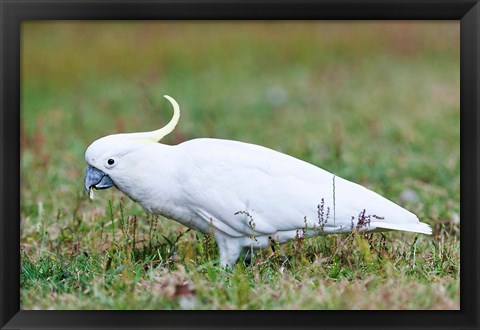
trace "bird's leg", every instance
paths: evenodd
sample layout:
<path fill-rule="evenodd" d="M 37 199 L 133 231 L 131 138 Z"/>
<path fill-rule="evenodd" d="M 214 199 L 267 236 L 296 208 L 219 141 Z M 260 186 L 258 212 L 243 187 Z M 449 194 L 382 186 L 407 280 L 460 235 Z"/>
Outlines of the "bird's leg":
<path fill-rule="evenodd" d="M 217 243 L 219 248 L 220 258 L 220 262 L 221 266 L 225 267 L 232 268 L 237 260 L 242 250 L 241 244 L 240 243 L 241 239 L 229 236 L 224 233 L 220 231 L 216 230 L 215 233 L 215 239 Z"/>
<path fill-rule="evenodd" d="M 250 266 L 252 262 L 252 258 L 253 252 L 251 248 L 242 249 L 241 257 L 240 257 L 243 261 L 245 265 L 246 266 Z"/>

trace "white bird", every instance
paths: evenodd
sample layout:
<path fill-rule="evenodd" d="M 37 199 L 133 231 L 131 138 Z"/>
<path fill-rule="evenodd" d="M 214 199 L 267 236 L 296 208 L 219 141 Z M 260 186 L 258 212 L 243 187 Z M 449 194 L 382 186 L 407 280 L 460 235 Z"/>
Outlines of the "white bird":
<path fill-rule="evenodd" d="M 432 232 L 430 226 L 422 222 L 412 213 L 367 188 L 346 180 L 304 161 L 262 146 L 230 140 L 206 138 L 193 139 L 174 146 L 156 143 L 174 129 L 180 118 L 180 111 L 177 102 L 169 96 L 163 96 L 172 103 L 174 111 L 173 119 L 164 127 L 151 132 L 129 133 L 110 135 L 94 141 L 86 150 L 85 159 L 89 166 L 86 171 L 84 181 L 86 192 L 93 198 L 93 189 L 103 189 L 114 186 L 151 213 L 175 220 L 188 227 L 207 234 L 213 233 L 219 248 L 221 265 L 232 267 L 242 252 L 269 246 L 270 239 L 282 244 L 298 236 L 307 235 L 345 233 L 353 230 L 370 231 L 400 230 L 428 234 Z"/>

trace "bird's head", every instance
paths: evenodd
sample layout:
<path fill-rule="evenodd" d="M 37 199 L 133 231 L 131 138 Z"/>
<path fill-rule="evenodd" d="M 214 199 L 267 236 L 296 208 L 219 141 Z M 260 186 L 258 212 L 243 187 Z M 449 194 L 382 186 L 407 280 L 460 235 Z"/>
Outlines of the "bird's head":
<path fill-rule="evenodd" d="M 173 106 L 174 112 L 173 117 L 167 125 L 157 130 L 149 132 L 129 133 L 117 134 L 106 136 L 95 141 L 88 147 L 85 153 L 85 159 L 88 165 L 84 178 L 85 189 L 90 198 L 93 198 L 93 189 L 105 189 L 116 185 L 116 180 L 121 178 L 126 167 L 132 163 L 132 155 L 143 148 L 151 146 L 152 143 L 156 143 L 173 130 L 178 122 L 180 117 L 180 112 L 179 107 L 176 101 L 168 95 L 163 96 L 170 101 Z"/>

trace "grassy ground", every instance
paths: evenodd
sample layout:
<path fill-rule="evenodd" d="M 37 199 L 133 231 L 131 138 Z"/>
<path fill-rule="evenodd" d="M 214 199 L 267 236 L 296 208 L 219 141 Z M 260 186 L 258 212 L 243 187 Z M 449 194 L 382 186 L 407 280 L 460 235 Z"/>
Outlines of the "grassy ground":
<path fill-rule="evenodd" d="M 34 22 L 22 25 L 21 192 L 21 308 L 26 309 L 459 309 L 460 148 L 459 143 L 459 23 L 276 23 L 105 23 Z M 240 262 L 232 271 L 217 267 L 218 250 L 212 238 L 189 230 L 173 221 L 149 215 L 136 204 L 113 189 L 97 192 L 95 201 L 89 201 L 83 189 L 84 151 L 93 140 L 114 132 L 152 130 L 169 121 L 170 109 L 162 94 L 174 96 L 182 108 L 182 119 L 175 132 L 163 140 L 171 144 L 198 137 L 228 138 L 259 144 L 293 155 L 374 190 L 414 212 L 435 229 L 432 237 L 408 233 L 360 234 L 295 240 L 274 250 L 259 251 L 249 267 Z"/>

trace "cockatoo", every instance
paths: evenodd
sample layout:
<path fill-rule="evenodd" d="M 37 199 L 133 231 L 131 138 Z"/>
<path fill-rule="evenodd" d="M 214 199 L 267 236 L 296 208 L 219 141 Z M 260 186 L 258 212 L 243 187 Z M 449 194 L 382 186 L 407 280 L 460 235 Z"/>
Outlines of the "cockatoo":
<path fill-rule="evenodd" d="M 163 128 L 149 132 L 129 133 L 109 135 L 94 141 L 86 150 L 85 159 L 88 164 L 84 179 L 86 192 L 93 198 L 93 189 L 104 189 L 114 186 L 151 213 L 175 220 L 188 227 L 206 234 L 213 233 L 219 248 L 220 264 L 226 267 L 232 267 L 243 252 L 269 246 L 272 240 L 281 244 L 296 237 L 350 232 L 354 230 L 369 232 L 395 230 L 431 234 L 430 226 L 421 222 L 415 215 L 391 201 L 360 185 L 346 180 L 309 163 L 262 146 L 230 140 L 207 138 L 194 139 L 175 145 L 166 145 L 157 142 L 175 129 L 180 117 L 179 105 L 171 96 L 164 95 L 173 106 L 174 113 L 170 122 Z"/>

